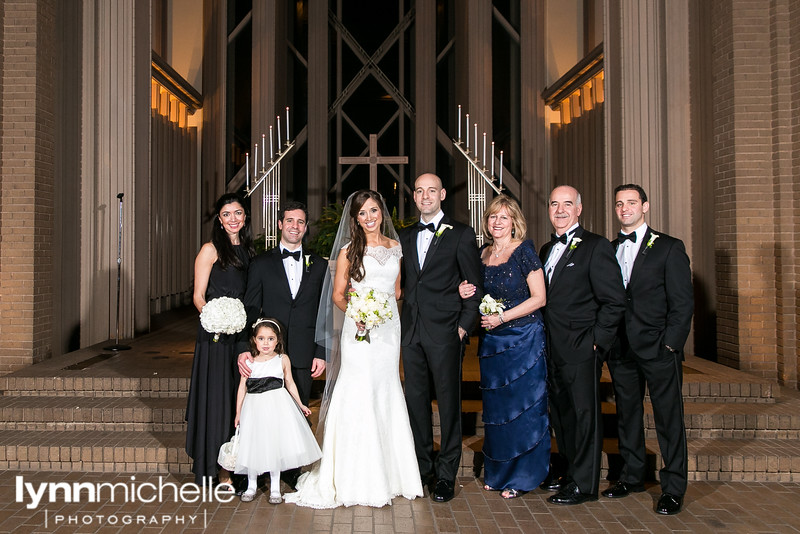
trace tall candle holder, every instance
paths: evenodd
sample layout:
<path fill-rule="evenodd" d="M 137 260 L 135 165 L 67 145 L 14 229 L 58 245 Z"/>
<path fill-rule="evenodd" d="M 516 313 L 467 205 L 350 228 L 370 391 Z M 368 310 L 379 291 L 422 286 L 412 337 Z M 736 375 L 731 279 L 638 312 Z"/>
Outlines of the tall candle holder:
<path fill-rule="evenodd" d="M 255 153 L 252 172 L 252 187 L 250 187 L 250 174 L 251 170 L 248 163 L 245 197 L 250 197 L 261 187 L 261 210 L 264 223 L 265 245 L 267 249 L 278 245 L 278 219 L 280 208 L 280 192 L 282 165 L 283 161 L 295 145 L 296 140 L 289 140 L 289 108 L 286 107 L 286 123 L 285 130 L 287 137 L 283 145 L 281 143 L 281 125 L 280 116 L 276 116 L 277 124 L 277 152 L 274 151 L 273 138 L 274 133 L 273 125 L 268 125 L 269 137 L 269 149 L 270 153 L 267 158 L 266 150 L 266 134 L 261 134 L 261 165 L 258 169 L 258 143 L 255 144 Z"/>
<path fill-rule="evenodd" d="M 467 199 L 471 225 L 475 231 L 478 245 L 482 245 L 484 240 L 483 233 L 483 213 L 485 209 L 487 196 L 487 185 L 497 194 L 502 194 L 504 190 L 501 179 L 499 184 L 495 176 L 495 142 L 491 140 L 491 155 L 490 164 L 491 172 L 487 173 L 486 150 L 487 134 L 483 133 L 482 161 L 479 157 L 478 148 L 478 126 L 477 122 L 470 124 L 470 115 L 465 112 L 466 122 L 465 135 L 463 141 L 461 135 L 461 116 L 462 106 L 458 105 L 458 137 L 452 140 L 455 147 L 467 162 Z M 502 158 L 499 171 L 502 177 Z M 472 147 L 470 147 L 470 137 L 472 137 Z M 469 130 L 472 125 L 472 132 Z"/>

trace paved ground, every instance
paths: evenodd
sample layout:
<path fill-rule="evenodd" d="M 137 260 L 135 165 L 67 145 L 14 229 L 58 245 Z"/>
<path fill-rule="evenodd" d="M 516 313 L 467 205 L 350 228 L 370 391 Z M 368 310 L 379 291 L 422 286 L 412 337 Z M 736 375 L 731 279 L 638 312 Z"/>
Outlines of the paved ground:
<path fill-rule="evenodd" d="M 287 504 L 270 505 L 262 489 L 253 503 L 241 503 L 237 498 L 228 503 L 212 502 L 189 503 L 173 502 L 171 489 L 167 486 L 164 502 L 110 502 L 107 489 L 98 502 L 88 502 L 84 489 L 79 503 L 65 503 L 63 491 L 59 490 L 53 503 L 49 501 L 48 483 L 121 483 L 131 487 L 130 475 L 94 473 L 64 473 L 4 471 L 0 475 L 0 532 L 16 533 L 209 532 L 341 533 L 360 532 L 391 533 L 395 532 L 418 533 L 646 533 L 688 532 L 779 533 L 800 533 L 800 483 L 723 483 L 696 482 L 690 484 L 685 510 L 677 516 L 662 517 L 651 511 L 660 491 L 657 486 L 649 487 L 647 492 L 619 500 L 601 499 L 597 502 L 571 507 L 552 506 L 545 501 L 548 493 L 536 491 L 511 501 L 503 501 L 497 493 L 483 491 L 480 480 L 462 477 L 456 498 L 445 504 L 432 503 L 427 496 L 413 501 L 397 498 L 392 505 L 379 509 L 356 507 L 331 510 L 310 510 Z M 193 478 L 171 475 L 137 475 L 135 484 L 191 483 Z M 38 507 L 28 510 L 32 492 L 42 497 Z M 139 486 L 142 499 L 147 501 L 151 495 L 149 486 Z M 23 490 L 18 494 L 17 485 L 21 483 Z"/>

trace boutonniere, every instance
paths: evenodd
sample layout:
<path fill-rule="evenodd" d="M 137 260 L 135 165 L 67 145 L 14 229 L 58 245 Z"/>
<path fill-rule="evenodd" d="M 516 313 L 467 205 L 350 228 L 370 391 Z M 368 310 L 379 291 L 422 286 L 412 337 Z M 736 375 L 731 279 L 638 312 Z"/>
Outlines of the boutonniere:
<path fill-rule="evenodd" d="M 648 242 L 646 245 L 647 250 L 648 249 L 652 248 L 653 245 L 655 241 L 659 236 L 658 234 L 652 233 Z"/>
<path fill-rule="evenodd" d="M 569 247 L 570 252 L 575 250 L 578 246 L 582 240 L 581 238 L 575 237 L 571 240 Z"/>
<path fill-rule="evenodd" d="M 313 262 L 311 259 L 311 255 L 306 255 L 304 256 L 305 262 L 305 271 L 308 272 L 312 264 L 313 266 Z"/>
<path fill-rule="evenodd" d="M 451 225 L 447 224 L 441 224 L 434 234 L 435 238 L 434 240 L 434 244 L 438 242 L 439 239 L 446 230 L 454 228 Z"/>
<path fill-rule="evenodd" d="M 451 229 L 453 228 L 451 225 L 447 224 L 441 224 L 437 230 L 435 234 L 436 237 L 440 237 L 447 229 Z"/>

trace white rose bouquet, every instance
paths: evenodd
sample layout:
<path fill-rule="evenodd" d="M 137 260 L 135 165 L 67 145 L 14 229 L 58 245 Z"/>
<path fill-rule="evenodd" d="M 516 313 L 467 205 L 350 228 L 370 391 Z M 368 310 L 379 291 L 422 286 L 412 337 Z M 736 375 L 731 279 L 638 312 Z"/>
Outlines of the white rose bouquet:
<path fill-rule="evenodd" d="M 503 304 L 502 299 L 496 300 L 487 293 L 484 296 L 479 306 L 479 312 L 483 315 L 500 314 L 505 309 L 505 305 Z"/>
<path fill-rule="evenodd" d="M 345 314 L 357 323 L 361 323 L 365 326 L 359 328 L 354 338 L 358 341 L 365 341 L 369 343 L 369 330 L 382 324 L 393 317 L 393 312 L 389 305 L 389 301 L 390 295 L 386 293 L 367 288 L 363 288 L 359 290 L 352 290 L 348 293 L 349 297 L 348 303 Z"/>
<path fill-rule="evenodd" d="M 214 341 L 218 341 L 220 334 L 235 334 L 241 332 L 246 325 L 247 319 L 246 313 L 242 302 L 238 299 L 229 297 L 219 297 L 211 300 L 203 306 L 200 316 L 201 325 L 207 332 L 215 334 Z"/>

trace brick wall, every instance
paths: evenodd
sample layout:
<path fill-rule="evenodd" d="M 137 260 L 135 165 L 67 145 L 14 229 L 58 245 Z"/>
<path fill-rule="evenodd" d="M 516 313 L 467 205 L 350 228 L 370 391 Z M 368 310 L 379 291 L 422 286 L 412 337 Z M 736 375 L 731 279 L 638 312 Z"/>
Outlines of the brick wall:
<path fill-rule="evenodd" d="M 796 162 L 797 144 L 796 127 L 793 142 L 792 121 L 797 121 L 791 107 L 797 103 L 797 83 L 792 84 L 789 75 L 792 58 L 789 47 L 792 34 L 789 13 L 796 8 L 797 0 L 777 0 L 768 4 L 757 0 L 718 0 L 713 7 L 714 137 L 716 212 L 716 249 L 718 313 L 718 356 L 720 362 L 797 387 L 797 207 Z"/>
<path fill-rule="evenodd" d="M 2 138 L 0 180 L 2 184 L 0 200 L 0 372 L 7 372 L 48 357 L 51 353 L 53 314 L 53 223 L 54 197 L 54 50 L 55 0 L 21 0 L 4 2 L 2 14 L 2 90 L 0 132 Z"/>

